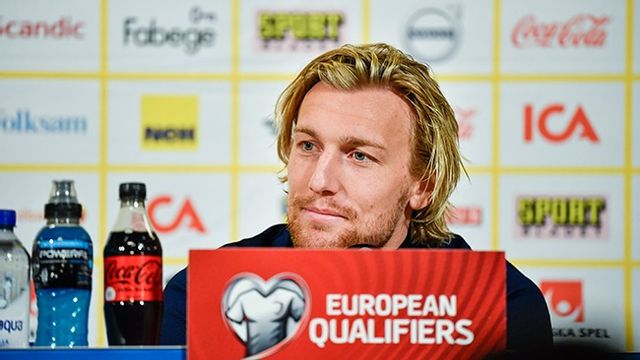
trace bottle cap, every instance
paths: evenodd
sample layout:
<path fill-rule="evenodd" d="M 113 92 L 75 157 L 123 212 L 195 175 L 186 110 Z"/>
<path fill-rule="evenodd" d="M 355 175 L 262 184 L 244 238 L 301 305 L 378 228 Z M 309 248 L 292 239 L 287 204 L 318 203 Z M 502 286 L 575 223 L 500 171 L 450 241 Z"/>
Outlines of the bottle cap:
<path fill-rule="evenodd" d="M 54 218 L 80 218 L 82 213 L 82 206 L 78 203 L 77 196 L 73 180 L 53 180 L 49 200 L 45 207 L 45 218 L 49 219 Z"/>
<path fill-rule="evenodd" d="M 16 223 L 16 213 L 14 210 L 6 209 L 0 209 L 0 226 L 9 226 L 14 227 Z"/>
<path fill-rule="evenodd" d="M 119 196 L 120 200 L 131 199 L 145 200 L 146 196 L 146 187 L 144 183 L 135 183 L 121 183 L 119 187 Z"/>

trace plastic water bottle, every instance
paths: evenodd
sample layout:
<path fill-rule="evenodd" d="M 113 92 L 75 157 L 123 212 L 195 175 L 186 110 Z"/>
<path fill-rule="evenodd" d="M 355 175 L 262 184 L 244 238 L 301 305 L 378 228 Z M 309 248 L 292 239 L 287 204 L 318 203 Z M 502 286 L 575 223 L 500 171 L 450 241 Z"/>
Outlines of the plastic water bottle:
<path fill-rule="evenodd" d="M 93 251 L 90 235 L 78 224 L 83 210 L 77 200 L 75 188 L 72 180 L 53 181 L 49 202 L 45 206 L 46 225 L 38 234 L 34 242 L 32 255 L 33 259 L 32 268 L 38 308 L 38 325 L 36 335 L 35 346 L 64 347 L 87 346 L 88 316 L 92 283 Z"/>
<path fill-rule="evenodd" d="M 30 294 L 29 279 L 29 255 L 13 232 L 16 222 L 16 211 L 0 209 L 0 348 L 12 347 L 29 347 L 29 298 Z"/>

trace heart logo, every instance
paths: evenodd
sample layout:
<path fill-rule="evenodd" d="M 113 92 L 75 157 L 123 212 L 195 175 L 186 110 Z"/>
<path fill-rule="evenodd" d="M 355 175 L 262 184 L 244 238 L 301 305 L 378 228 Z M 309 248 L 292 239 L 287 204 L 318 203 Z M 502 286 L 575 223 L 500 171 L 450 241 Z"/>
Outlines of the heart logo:
<path fill-rule="evenodd" d="M 222 301 L 222 307 L 223 315 L 228 324 L 245 346 L 246 351 L 245 358 L 261 358 L 277 351 L 297 333 L 301 323 L 309 307 L 309 301 L 306 290 L 306 285 L 300 276 L 292 273 L 284 273 L 278 274 L 266 281 L 254 273 L 243 273 L 235 277 L 226 288 Z"/>

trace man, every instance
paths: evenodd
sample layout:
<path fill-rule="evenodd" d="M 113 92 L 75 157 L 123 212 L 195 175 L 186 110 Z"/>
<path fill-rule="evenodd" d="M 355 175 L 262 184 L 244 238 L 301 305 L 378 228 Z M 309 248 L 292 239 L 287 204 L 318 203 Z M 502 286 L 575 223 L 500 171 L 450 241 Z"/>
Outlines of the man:
<path fill-rule="evenodd" d="M 276 225 L 256 236 L 227 246 L 258 247 L 340 248 L 363 246 L 388 249 L 409 248 L 470 248 L 462 238 L 449 232 L 445 220 L 449 197 L 453 191 L 464 168 L 458 150 L 457 125 L 453 112 L 426 66 L 387 44 L 357 46 L 346 45 L 321 55 L 306 66 L 280 97 L 276 109 L 276 118 L 279 125 L 278 154 L 286 167 L 287 173 L 282 180 L 288 183 L 288 225 Z M 539 289 L 509 263 L 507 273 L 507 348 L 514 350 L 540 349 L 550 346 L 552 341 L 549 313 Z M 185 344 L 185 321 L 186 271 L 182 270 L 170 281 L 165 290 L 165 306 L 161 342 L 165 344 Z"/>

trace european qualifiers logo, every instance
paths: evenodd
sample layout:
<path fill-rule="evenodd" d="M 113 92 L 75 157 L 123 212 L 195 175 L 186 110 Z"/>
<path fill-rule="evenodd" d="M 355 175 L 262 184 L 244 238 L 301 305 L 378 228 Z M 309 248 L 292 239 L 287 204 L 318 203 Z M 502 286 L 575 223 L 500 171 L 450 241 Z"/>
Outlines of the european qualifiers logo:
<path fill-rule="evenodd" d="M 126 46 L 147 47 L 171 47 L 181 49 L 188 55 L 196 55 L 201 49 L 211 47 L 215 44 L 216 32 L 212 26 L 216 23 L 217 17 L 215 13 L 205 11 L 198 7 L 194 7 L 187 14 L 190 27 L 181 27 L 173 25 L 159 24 L 155 18 L 146 21 L 133 16 L 126 17 L 123 22 L 123 43 Z"/>
<path fill-rule="evenodd" d="M 609 16 L 588 14 L 578 14 L 564 21 L 542 21 L 537 19 L 534 14 L 526 15 L 517 22 L 511 33 L 511 41 L 515 48 L 522 49 L 535 47 L 544 48 L 600 48 L 604 47 L 608 35 L 606 26 L 612 22 Z"/>
<path fill-rule="evenodd" d="M 29 20 L 7 19 L 0 15 L 0 38 L 15 39 L 35 39 L 80 40 L 84 38 L 84 32 L 85 22 L 81 21 L 76 21 L 70 16 L 62 16 L 56 20 Z"/>
<path fill-rule="evenodd" d="M 609 339 L 608 329 L 600 328 L 581 327 L 579 325 L 584 323 L 586 319 L 583 295 L 583 282 L 580 280 L 542 280 L 540 283 L 540 289 L 549 307 L 553 324 L 552 330 L 554 338 L 594 338 Z"/>
<path fill-rule="evenodd" d="M 434 8 L 425 8 L 412 15 L 408 20 L 405 32 L 405 37 L 406 45 L 412 55 L 424 62 L 429 63 L 440 62 L 448 59 L 454 54 L 458 47 L 461 40 L 461 15 L 462 11 L 460 5 L 451 6 L 446 9 Z"/>
<path fill-rule="evenodd" d="M 260 11 L 257 15 L 258 27 L 256 49 L 262 52 L 301 52 L 325 50 L 336 46 L 344 40 L 343 29 L 346 22 L 346 17 L 342 12 L 336 11 Z"/>
<path fill-rule="evenodd" d="M 199 100 L 197 96 L 193 95 L 143 95 L 141 99 L 141 141 L 143 150 L 158 151 L 195 151 L 198 147 L 199 109 Z"/>
<path fill-rule="evenodd" d="M 297 333 L 303 319 L 310 306 L 305 284 L 300 277 L 294 274 L 280 273 L 265 281 L 256 274 L 245 273 L 232 280 L 225 291 L 222 301 L 222 311 L 228 325 L 245 347 L 245 353 L 246 357 L 262 358 L 275 352 Z"/>
<path fill-rule="evenodd" d="M 599 196 L 519 196 L 516 200 L 518 231 L 518 236 L 522 238 L 543 238 L 584 239 L 606 239 L 608 231 L 607 201 L 605 197 Z"/>
<path fill-rule="evenodd" d="M 565 142 L 572 139 L 594 143 L 599 143 L 600 139 L 592 123 L 581 105 L 578 105 L 573 111 L 565 112 L 566 108 L 563 104 L 557 103 L 551 103 L 535 112 L 532 104 L 526 104 L 524 108 L 524 132 L 523 136 L 526 143 L 530 143 L 534 142 L 534 133 L 549 143 L 558 143 Z"/>
<path fill-rule="evenodd" d="M 15 135 L 23 134 L 27 135 L 31 134 L 36 135 L 85 135 L 88 130 L 88 120 L 85 116 L 75 115 L 43 114 L 34 113 L 28 109 L 18 109 L 14 111 L 8 111 L 0 107 L 0 133 Z"/>

